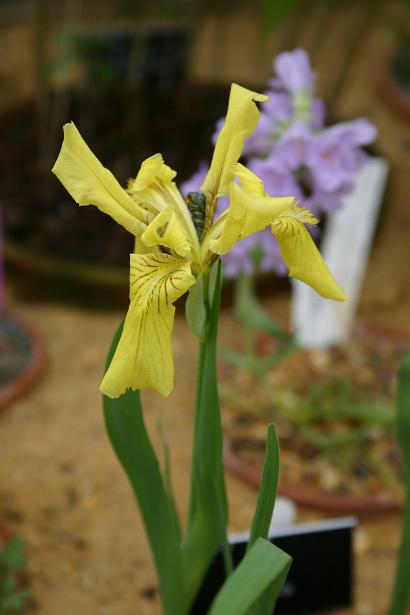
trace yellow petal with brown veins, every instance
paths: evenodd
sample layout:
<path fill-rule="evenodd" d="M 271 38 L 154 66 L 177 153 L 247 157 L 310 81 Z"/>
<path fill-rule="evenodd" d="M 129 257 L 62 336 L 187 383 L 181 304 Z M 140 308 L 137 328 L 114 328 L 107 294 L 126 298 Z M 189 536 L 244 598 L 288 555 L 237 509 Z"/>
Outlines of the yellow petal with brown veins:
<path fill-rule="evenodd" d="M 173 387 L 174 371 L 172 348 L 172 333 L 175 310 L 173 303 L 196 282 L 189 265 L 184 259 L 176 258 L 166 254 L 130 254 L 130 304 L 119 343 L 110 365 L 99 388 L 103 394 L 113 398 L 120 396 L 128 387 L 134 390 L 146 388 L 153 389 L 166 396 L 170 393 Z"/>

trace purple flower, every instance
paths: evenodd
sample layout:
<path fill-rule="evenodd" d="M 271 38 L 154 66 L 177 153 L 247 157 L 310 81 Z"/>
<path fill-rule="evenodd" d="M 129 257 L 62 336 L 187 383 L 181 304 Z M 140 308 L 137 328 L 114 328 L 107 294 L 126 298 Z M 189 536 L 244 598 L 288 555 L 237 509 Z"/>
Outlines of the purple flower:
<path fill-rule="evenodd" d="M 302 91 L 312 94 L 314 89 L 315 75 L 310 65 L 309 57 L 305 50 L 301 49 L 297 49 L 290 52 L 283 52 L 276 57 L 273 63 L 273 67 L 278 78 L 268 83 L 276 89 L 280 87 L 288 91 L 292 94 L 296 94 Z"/>
<path fill-rule="evenodd" d="M 280 159 L 272 156 L 265 159 L 260 159 L 254 158 L 248 161 L 248 168 L 261 178 L 264 183 L 265 191 L 272 196 L 294 196 L 299 199 L 303 196 L 295 177 Z"/>
<path fill-rule="evenodd" d="M 269 155 L 273 142 L 274 126 L 272 121 L 268 115 L 264 113 L 261 113 L 258 124 L 253 133 L 246 138 L 242 153 L 244 157 L 253 156 L 263 157 Z"/>
<path fill-rule="evenodd" d="M 267 156 L 278 133 L 284 130 L 282 126 L 290 120 L 294 112 L 292 103 L 288 94 L 281 92 L 268 91 L 269 100 L 261 105 L 260 116 L 258 124 L 252 134 L 248 136 L 245 142 L 242 153 L 243 156 L 249 156 L 253 155 L 260 156 Z M 221 118 L 216 122 L 215 131 L 212 137 L 212 141 L 214 145 L 223 126 L 225 118 Z"/>
<path fill-rule="evenodd" d="M 288 93 L 284 92 L 267 91 L 266 93 L 269 97 L 269 100 L 261 104 L 261 116 L 266 115 L 271 120 L 271 124 L 275 125 L 288 122 L 291 118 L 294 112 L 291 99 Z"/>
<path fill-rule="evenodd" d="M 257 248 L 262 251 L 262 259 L 258 269 L 261 271 L 268 271 L 275 270 L 278 274 L 283 275 L 287 274 L 287 269 L 282 259 L 278 245 L 274 237 L 268 228 L 238 242 L 230 252 L 222 257 L 224 268 L 224 275 L 228 278 L 232 278 L 237 277 L 239 273 L 252 273 L 254 270 L 254 264 L 250 253 Z"/>
<path fill-rule="evenodd" d="M 306 163 L 310 170 L 315 184 L 319 191 L 332 193 L 336 191 L 347 192 L 352 188 L 355 176 L 365 157 L 364 152 L 358 147 L 369 143 L 376 137 L 376 130 L 372 124 L 363 118 L 355 121 L 337 124 L 318 133 L 310 141 L 306 154 Z"/>
<path fill-rule="evenodd" d="M 246 139 L 243 150 L 246 165 L 263 180 L 266 192 L 274 196 L 295 196 L 307 208 L 317 215 L 334 211 L 342 205 L 342 197 L 352 189 L 356 175 L 366 155 L 362 148 L 374 140 L 377 132 L 374 126 L 365 118 L 337 124 L 324 129 L 325 106 L 322 100 L 315 97 L 314 89 L 315 77 L 307 53 L 300 49 L 278 55 L 274 61 L 275 77 L 269 81 L 268 101 L 261 105 L 259 122 L 254 132 Z M 283 275 L 287 271 L 280 254 L 279 248 L 269 228 L 239 242 L 224 258 L 225 275 L 232 278 L 240 272 L 252 272 L 254 265 L 249 254 L 257 245 L 263 251 L 260 270 L 265 271 L 272 269 Z M 183 193 L 199 189 L 208 170 L 203 162 L 195 175 L 181 186 Z M 228 206 L 228 197 L 218 200 L 217 216 Z M 224 117 L 217 122 L 213 140 L 214 144 L 224 122 Z M 311 233 L 316 237 L 319 231 Z"/>
<path fill-rule="evenodd" d="M 303 206 L 311 211 L 314 215 L 319 216 L 324 213 L 326 214 L 336 210 L 342 206 L 342 197 L 344 193 L 341 191 L 322 191 L 315 186 L 313 182 L 311 195 L 303 199 Z M 318 230 L 315 226 L 313 230 Z"/>
<path fill-rule="evenodd" d="M 257 239 L 255 239 L 255 235 L 245 238 L 237 243 L 231 251 L 222 257 L 224 268 L 224 277 L 231 278 L 237 277 L 239 273 L 252 273 L 254 269 L 254 266 L 250 257 L 249 258 L 249 253 L 258 243 Z"/>
<path fill-rule="evenodd" d="M 311 105 L 311 127 L 313 131 L 317 131 L 323 128 L 326 116 L 326 110 L 325 106 L 324 101 L 318 98 L 313 98 Z"/>
<path fill-rule="evenodd" d="M 343 191 L 348 190 L 351 186 L 355 168 L 357 168 L 357 158 L 349 145 L 331 137 L 331 136 L 323 134 L 318 136 L 311 141 L 306 158 L 306 163 L 310 171 L 315 187 L 320 191 L 326 192 Z"/>
<path fill-rule="evenodd" d="M 358 118 L 358 119 L 346 122 L 342 122 L 334 125 L 326 129 L 326 133 L 341 140 L 347 140 L 351 145 L 356 147 L 368 145 L 376 139 L 377 135 L 377 129 L 370 121 L 365 118 Z"/>
<path fill-rule="evenodd" d="M 289 129 L 280 140 L 276 143 L 272 152 L 274 157 L 291 170 L 296 170 L 304 163 L 311 139 L 311 131 L 308 125 L 301 122 L 295 122 Z"/>

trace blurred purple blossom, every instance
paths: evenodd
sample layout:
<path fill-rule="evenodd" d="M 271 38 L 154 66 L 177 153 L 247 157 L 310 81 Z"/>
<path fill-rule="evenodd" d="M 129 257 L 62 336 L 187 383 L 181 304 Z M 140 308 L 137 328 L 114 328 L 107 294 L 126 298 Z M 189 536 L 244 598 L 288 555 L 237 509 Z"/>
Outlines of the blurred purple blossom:
<path fill-rule="evenodd" d="M 309 57 L 303 49 L 278 54 L 273 63 L 276 76 L 268 81 L 269 88 L 266 92 L 270 99 L 260 106 L 260 119 L 255 131 L 246 139 L 242 154 L 247 166 L 263 180 L 266 192 L 274 196 L 294 196 L 316 215 L 332 212 L 342 205 L 342 197 L 353 188 L 356 175 L 366 156 L 362 148 L 375 140 L 377 133 L 376 128 L 365 118 L 340 123 L 324 128 L 324 122 L 326 113 L 324 101 L 314 96 L 315 74 L 310 65 Z M 234 277 L 241 271 L 250 272 L 255 268 L 250 255 L 258 245 L 262 252 L 259 269 L 265 271 L 272 269 L 283 276 L 288 271 L 282 260 L 278 246 L 269 229 L 239 242 L 224 258 L 225 276 Z M 202 162 L 197 172 L 181 186 L 183 194 L 195 190 L 199 190 L 207 171 L 207 165 Z M 218 202 L 217 216 L 229 205 L 225 197 Z M 214 144 L 224 122 L 223 117 L 218 122 L 212 139 Z"/>
<path fill-rule="evenodd" d="M 294 112 L 291 100 L 287 94 L 282 92 L 268 92 L 269 100 L 261 105 L 259 122 L 253 133 L 246 139 L 243 151 L 243 156 L 268 156 L 273 144 L 278 137 L 283 132 L 284 128 L 292 118 Z"/>
<path fill-rule="evenodd" d="M 294 196 L 299 200 L 304 196 L 299 186 L 296 178 L 288 167 L 278 158 L 272 156 L 264 159 L 254 158 L 250 159 L 247 165 L 249 169 L 261 178 L 264 183 L 265 191 L 269 194 L 277 196 Z"/>
<path fill-rule="evenodd" d="M 313 131 L 317 131 L 323 128 L 325 123 L 326 115 L 326 108 L 323 100 L 319 99 L 320 98 L 316 98 L 312 100 L 311 107 L 311 116 L 312 114 L 311 122 L 311 126 Z"/>
<path fill-rule="evenodd" d="M 292 94 L 297 94 L 302 91 L 306 92 L 307 94 L 312 95 L 314 90 L 315 74 L 310 65 L 309 57 L 305 50 L 301 49 L 297 49 L 290 52 L 283 52 L 276 57 L 273 62 L 273 69 L 277 76 L 267 83 L 274 89 L 282 89 Z"/>

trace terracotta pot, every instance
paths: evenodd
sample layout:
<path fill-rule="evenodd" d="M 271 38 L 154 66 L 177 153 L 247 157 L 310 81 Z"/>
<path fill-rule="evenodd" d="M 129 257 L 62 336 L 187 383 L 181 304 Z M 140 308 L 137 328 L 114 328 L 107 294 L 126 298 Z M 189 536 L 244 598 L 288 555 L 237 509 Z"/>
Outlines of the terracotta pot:
<path fill-rule="evenodd" d="M 400 504 L 392 495 L 386 494 L 378 496 L 335 495 L 304 488 L 303 485 L 288 485 L 280 482 L 278 488 L 278 494 L 289 498 L 297 504 L 305 507 L 323 510 L 333 514 L 354 514 L 360 516 L 375 516 L 399 510 Z M 224 450 L 224 458 L 225 466 L 234 474 L 255 489 L 259 489 L 261 473 L 241 458 L 233 449 L 232 441 L 227 440 Z"/>
<path fill-rule="evenodd" d="M 331 513 L 344 514 L 354 514 L 360 516 L 375 516 L 400 510 L 403 502 L 392 494 L 386 493 L 378 495 L 367 495 L 331 494 L 318 490 L 307 489 L 302 485 L 290 485 L 280 481 L 278 489 L 279 494 L 289 498 L 301 506 L 318 509 Z M 355 325 L 354 336 L 366 339 L 388 341 L 398 348 L 405 350 L 410 349 L 410 336 L 378 323 L 359 323 Z M 225 446 L 224 453 L 225 466 L 233 473 L 255 489 L 259 488 L 261 473 L 235 452 L 233 444 L 234 440 L 227 439 Z M 262 334 L 258 342 L 263 350 L 265 346 L 266 335 Z M 259 422 L 270 423 L 269 419 L 258 416 L 251 419 Z M 295 353 L 291 357 L 295 359 Z"/>
<path fill-rule="evenodd" d="M 23 319 L 19 316 L 12 314 L 12 318 L 23 330 L 30 342 L 32 350 L 32 356 L 24 371 L 15 379 L 0 388 L 0 410 L 2 410 L 19 397 L 37 381 L 43 370 L 45 363 L 45 350 L 43 341 L 37 331 Z"/>
<path fill-rule="evenodd" d="M 77 286 L 90 287 L 94 289 L 103 288 L 112 291 L 122 291 L 128 294 L 129 284 L 129 271 L 124 268 L 93 265 L 40 255 L 22 247 L 10 240 L 4 240 L 4 258 L 7 263 L 30 275 L 35 274 L 48 279 L 51 285 L 51 281 L 58 281 L 62 284 L 73 284 Z M 24 279 L 25 284 L 31 280 Z"/>

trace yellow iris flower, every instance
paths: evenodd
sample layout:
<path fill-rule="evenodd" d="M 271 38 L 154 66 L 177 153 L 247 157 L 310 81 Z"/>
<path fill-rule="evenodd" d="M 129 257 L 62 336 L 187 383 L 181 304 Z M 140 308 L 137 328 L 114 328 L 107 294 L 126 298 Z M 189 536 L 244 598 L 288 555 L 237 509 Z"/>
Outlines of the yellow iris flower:
<path fill-rule="evenodd" d="M 325 298 L 344 301 L 344 295 L 328 269 L 305 226 L 317 222 L 310 212 L 300 207 L 292 196 L 277 198 L 265 194 L 263 182 L 238 162 L 245 138 L 255 129 L 259 116 L 256 102 L 266 101 L 268 97 L 232 84 L 226 119 L 215 146 L 211 166 L 201 188 L 206 204 L 203 237 L 197 232 L 189 210 L 174 181 L 176 173 L 165 164 L 161 155 L 157 153 L 143 162 L 135 180 L 130 180 L 127 189 L 123 189 L 108 169 L 103 166 L 88 147 L 73 123 L 64 125 L 64 141 L 53 171 L 79 205 L 95 205 L 135 236 L 136 253 L 130 254 L 130 304 L 119 344 L 101 385 L 101 391 L 111 397 L 119 397 L 129 386 L 133 389 L 151 388 L 166 396 L 173 389 L 172 331 L 175 311 L 174 302 L 194 285 L 198 275 L 207 271 L 217 257 L 226 253 L 240 240 L 270 225 L 291 275 L 307 283 Z M 229 195 L 230 206 L 214 223 L 213 219 L 217 198 Z"/>

